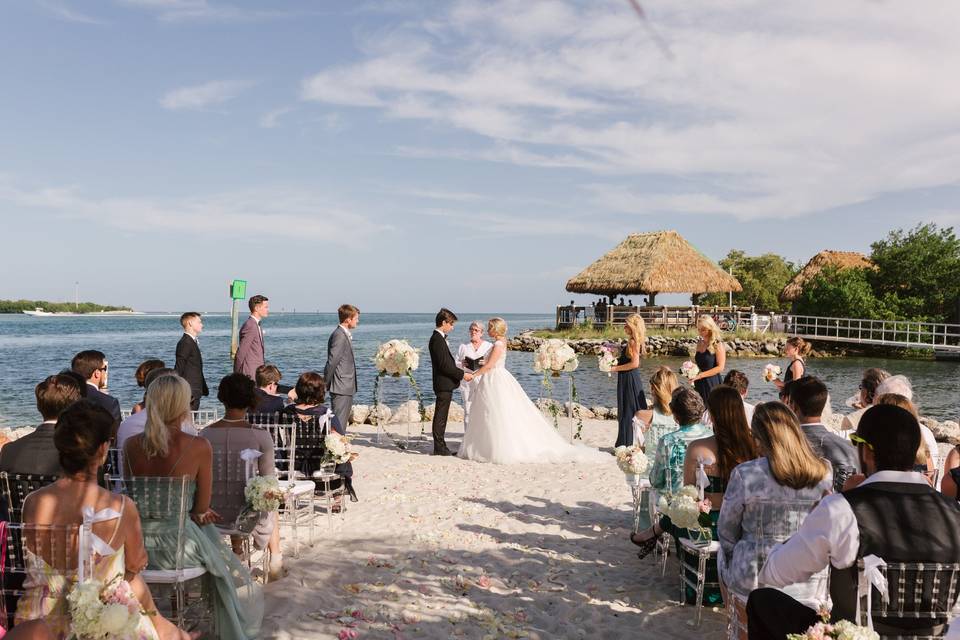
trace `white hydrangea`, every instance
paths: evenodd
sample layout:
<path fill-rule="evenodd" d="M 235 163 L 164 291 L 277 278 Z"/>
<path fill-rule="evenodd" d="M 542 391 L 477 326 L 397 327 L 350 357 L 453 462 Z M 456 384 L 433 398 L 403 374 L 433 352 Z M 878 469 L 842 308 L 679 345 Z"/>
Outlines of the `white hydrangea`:
<path fill-rule="evenodd" d="M 556 339 L 549 339 L 542 342 L 534 355 L 534 371 L 539 372 L 573 372 L 578 366 L 579 362 L 575 351 L 564 340 Z"/>
<path fill-rule="evenodd" d="M 648 459 L 642 449 L 638 446 L 627 447 L 621 446 L 615 449 L 615 455 L 618 466 L 625 474 L 636 475 L 642 475 L 647 469 L 649 464 Z"/>
<path fill-rule="evenodd" d="M 419 366 L 419 352 L 410 345 L 407 341 L 394 339 L 380 345 L 374 359 L 378 372 L 397 377 L 404 375 L 411 371 L 417 370 Z"/>

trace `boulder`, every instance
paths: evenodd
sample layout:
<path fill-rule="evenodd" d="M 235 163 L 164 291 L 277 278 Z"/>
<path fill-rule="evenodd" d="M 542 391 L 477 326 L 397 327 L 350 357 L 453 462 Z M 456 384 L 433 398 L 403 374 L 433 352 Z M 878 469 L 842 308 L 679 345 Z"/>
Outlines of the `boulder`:
<path fill-rule="evenodd" d="M 921 417 L 919 422 L 929 428 L 938 442 L 945 442 L 955 445 L 960 443 L 960 425 L 955 421 L 948 420 L 942 422 L 926 417 Z"/>
<path fill-rule="evenodd" d="M 612 420 L 618 420 L 618 408 L 614 407 L 612 407 L 608 409 L 607 419 Z"/>
<path fill-rule="evenodd" d="M 462 422 L 465 416 L 465 412 L 462 406 L 455 402 L 451 402 L 451 404 L 448 415 L 448 422 Z M 425 406 L 425 420 L 428 422 L 432 421 L 435 414 L 436 403 Z"/>
<path fill-rule="evenodd" d="M 552 411 L 555 408 L 562 413 L 563 409 L 559 402 L 556 401 L 549 398 L 538 398 L 535 403 L 539 410 L 546 415 L 551 416 L 553 415 Z"/>
<path fill-rule="evenodd" d="M 368 418 L 368 423 L 374 425 L 379 424 L 387 424 L 389 421 L 392 414 L 390 407 L 384 404 L 381 404 L 376 407 L 376 411 L 371 408 Z"/>
<path fill-rule="evenodd" d="M 577 403 L 572 403 L 574 411 L 579 411 L 580 419 L 592 419 L 596 417 L 593 411 L 587 407 L 581 404 Z M 571 403 L 567 401 L 564 405 L 564 412 L 570 411 L 571 407 Z"/>
<path fill-rule="evenodd" d="M 408 400 L 394 410 L 388 421 L 389 424 L 419 423 L 420 419 L 419 406 L 417 400 Z"/>
<path fill-rule="evenodd" d="M 368 405 L 352 405 L 350 420 L 351 424 L 364 424 L 369 416 L 371 410 Z"/>
<path fill-rule="evenodd" d="M 609 410 L 605 407 L 599 406 L 590 407 L 590 411 L 594 414 L 595 418 L 603 420 L 607 419 L 608 413 Z"/>

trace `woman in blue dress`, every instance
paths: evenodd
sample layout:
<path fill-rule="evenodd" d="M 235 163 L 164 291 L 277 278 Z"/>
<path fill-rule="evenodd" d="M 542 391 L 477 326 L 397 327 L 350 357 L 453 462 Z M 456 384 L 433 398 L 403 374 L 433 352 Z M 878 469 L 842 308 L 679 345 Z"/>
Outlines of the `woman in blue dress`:
<path fill-rule="evenodd" d="M 696 327 L 699 335 L 699 340 L 696 347 L 695 362 L 700 372 L 694 380 L 694 387 L 705 403 L 711 390 L 722 383 L 722 375 L 725 369 L 726 361 L 726 354 L 721 331 L 711 316 L 707 315 L 698 316 Z"/>
<path fill-rule="evenodd" d="M 787 340 L 784 349 L 784 353 L 791 361 L 786 370 L 782 382 L 778 379 L 773 380 L 774 385 L 781 390 L 790 382 L 806 375 L 805 357 L 811 350 L 811 345 L 802 338 L 798 337 L 792 337 Z"/>
<path fill-rule="evenodd" d="M 617 372 L 617 390 L 619 430 L 615 446 L 633 446 L 635 439 L 633 419 L 637 411 L 648 409 L 639 367 L 641 356 L 646 353 L 646 332 L 644 320 L 637 314 L 633 314 L 626 319 L 625 329 L 628 339 L 626 348 L 618 360 L 618 364 L 611 368 L 611 372 Z"/>

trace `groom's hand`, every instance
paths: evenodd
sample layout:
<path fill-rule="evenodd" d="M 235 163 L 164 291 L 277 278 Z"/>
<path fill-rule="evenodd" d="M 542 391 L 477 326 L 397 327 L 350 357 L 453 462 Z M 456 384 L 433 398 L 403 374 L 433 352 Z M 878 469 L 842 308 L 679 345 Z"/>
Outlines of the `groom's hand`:
<path fill-rule="evenodd" d="M 464 380 L 468 382 L 472 381 L 474 378 L 474 374 L 469 372 L 465 372 L 464 375 Z"/>

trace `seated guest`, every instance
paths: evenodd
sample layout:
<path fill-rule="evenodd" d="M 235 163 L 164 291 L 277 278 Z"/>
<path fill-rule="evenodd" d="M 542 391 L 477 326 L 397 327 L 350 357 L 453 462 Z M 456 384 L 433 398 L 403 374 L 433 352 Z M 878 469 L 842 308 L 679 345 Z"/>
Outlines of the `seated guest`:
<path fill-rule="evenodd" d="M 732 369 L 724 376 L 723 384 L 733 387 L 740 393 L 747 423 L 749 425 L 752 420 L 755 405 L 747 402 L 746 399 L 749 387 L 749 380 L 745 374 L 738 370 Z M 704 413 L 702 423 L 708 426 L 712 425 L 710 414 L 709 410 Z"/>
<path fill-rule="evenodd" d="M 835 491 L 841 491 L 847 478 L 858 473 L 858 462 L 855 449 L 849 441 L 828 430 L 821 420 L 828 398 L 827 387 L 817 377 L 805 376 L 789 383 L 786 387 L 788 395 L 787 404 L 797 415 L 802 430 L 813 450 L 818 457 L 827 459 L 831 464 Z"/>
<path fill-rule="evenodd" d="M 212 594 L 212 604 L 219 638 L 250 639 L 258 636 L 263 613 L 263 602 L 245 566 L 224 544 L 214 524 L 221 518 L 211 507 L 212 479 L 212 449 L 209 440 L 184 433 L 180 427 L 190 412 L 191 388 L 185 380 L 175 375 L 160 375 L 147 387 L 146 422 L 144 433 L 128 438 L 124 448 L 125 476 L 188 478 L 189 501 L 192 505 L 183 533 L 186 540 L 185 566 L 201 566 L 205 568 L 205 592 Z M 178 520 L 172 518 L 143 520 L 142 526 L 151 569 L 177 569 Z"/>
<path fill-rule="evenodd" d="M 680 426 L 678 430 L 663 436 L 657 448 L 650 474 L 651 486 L 660 493 L 674 493 L 682 489 L 684 477 L 684 464 L 688 443 L 709 435 L 711 431 L 699 422 L 704 410 L 702 400 L 697 392 L 685 387 L 680 387 L 674 391 L 670 406 L 672 412 Z M 644 558 L 653 550 L 659 538 L 670 525 L 662 521 L 643 531 L 631 535 L 631 541 L 641 547 L 638 557 Z"/>
<path fill-rule="evenodd" d="M 913 405 L 912 413 L 919 418 L 919 411 L 913 401 L 914 395 L 912 385 L 907 377 L 903 375 L 893 375 L 885 379 L 876 388 L 874 405 L 881 395 L 895 394 L 903 397 Z M 921 438 L 932 458 L 933 468 L 939 468 L 941 464 L 937 442 L 933 433 L 926 425 L 920 424 Z"/>
<path fill-rule="evenodd" d="M 330 411 L 330 429 L 342 435 L 346 434 L 345 428 L 338 419 L 323 403 L 325 396 L 325 383 L 323 378 L 318 372 L 306 372 L 299 377 L 295 389 L 297 400 L 296 404 L 287 406 L 284 410 L 285 414 L 304 419 L 326 416 Z M 352 461 L 335 465 L 335 472 L 343 478 L 343 486 L 350 496 L 352 502 L 358 501 L 352 482 L 353 470 Z M 298 469 L 308 478 L 312 477 L 313 472 L 318 471 L 323 451 L 317 450 L 317 457 L 305 455 L 298 464 Z M 339 497 L 334 507 L 338 511 Z"/>
<path fill-rule="evenodd" d="M 114 418 L 104 409 L 86 400 L 72 405 L 62 413 L 54 438 L 64 475 L 55 483 L 29 494 L 24 501 L 23 520 L 25 524 L 62 526 L 79 525 L 85 520 L 83 510 L 93 513 L 92 531 L 96 545 L 93 549 L 93 577 L 106 583 L 122 579 L 129 583 L 141 608 L 154 613 L 156 609 L 148 587 L 138 573 L 147 565 L 147 555 L 143 544 L 139 514 L 135 505 L 127 498 L 99 487 L 96 472 L 106 458 Z M 49 557 L 50 549 L 32 548 L 27 537 L 27 573 L 23 595 L 19 600 L 16 613 L 17 628 L 27 621 L 44 619 L 54 637 L 66 637 L 69 633 L 67 595 L 75 578 L 64 581 L 62 574 L 76 570 L 62 565 L 63 554 L 55 552 Z M 190 638 L 188 634 L 158 614 L 142 616 L 134 637 L 139 640 Z"/>
<path fill-rule="evenodd" d="M 856 429 L 860 418 L 866 410 L 873 404 L 877 389 L 881 382 L 892 375 L 885 370 L 878 368 L 869 368 L 864 371 L 859 387 L 859 394 L 854 405 L 855 411 L 845 416 L 840 427 L 844 431 L 850 431 Z"/>
<path fill-rule="evenodd" d="M 952 498 L 960 500 L 960 444 L 949 451 L 944 464 L 944 470 L 941 481 L 941 490 L 944 495 Z"/>
<path fill-rule="evenodd" d="M 933 486 L 937 464 L 935 460 L 935 456 L 930 453 L 930 446 L 926 440 L 926 432 L 930 433 L 934 450 L 937 449 L 936 441 L 931 431 L 925 426 L 918 422 L 921 432 L 921 444 L 916 456 L 914 471 L 924 473 Z M 900 407 L 908 411 L 919 421 L 919 413 L 915 404 L 906 396 L 896 393 L 887 393 L 877 394 L 874 405 L 891 405 Z M 849 484 L 846 488 L 852 488 Z M 898 377 L 894 375 L 891 379 Z"/>
<path fill-rule="evenodd" d="M 277 367 L 268 363 L 258 367 L 255 374 L 256 378 L 256 405 L 252 412 L 256 414 L 271 414 L 281 412 L 286 404 L 285 397 L 278 395 L 278 384 L 281 379 L 281 373 Z"/>
<path fill-rule="evenodd" d="M 135 379 L 138 387 L 145 389 L 147 375 L 152 371 L 156 369 L 162 369 L 166 367 L 164 361 L 156 359 L 150 359 L 141 363 L 135 371 Z M 136 414 L 143 410 L 143 401 L 135 403 L 132 408 L 131 414 Z"/>
<path fill-rule="evenodd" d="M 54 375 L 48 377 L 35 387 L 36 405 L 44 421 L 33 432 L 6 444 L 0 451 L 0 470 L 12 474 L 28 474 L 59 475 L 61 471 L 60 464 L 60 455 L 55 446 L 54 441 L 55 428 L 59 417 L 69 406 L 81 399 L 81 387 L 73 377 L 62 375 Z"/>
<path fill-rule="evenodd" d="M 108 410 L 114 418 L 114 429 L 121 422 L 121 412 L 118 400 L 101 390 L 107 388 L 108 378 L 108 365 L 105 354 L 96 350 L 85 350 L 75 355 L 71 362 L 71 369 L 85 379 L 87 387 L 86 398 Z"/>
<path fill-rule="evenodd" d="M 81 396 L 86 399 L 87 396 L 87 392 L 90 387 L 86 382 L 86 380 L 81 375 L 69 368 L 67 368 L 60 371 L 58 375 L 67 376 L 74 380 L 81 390 Z"/>
<path fill-rule="evenodd" d="M 747 605 L 749 636 L 753 638 L 781 638 L 790 633 L 801 633 L 818 620 L 818 613 L 775 588 L 806 583 L 815 573 L 829 568 L 833 620 L 854 620 L 857 610 L 857 561 L 872 554 L 888 562 L 932 563 L 953 562 L 960 556 L 960 505 L 935 491 L 921 474 L 912 471 L 916 451 L 920 444 L 920 433 L 916 419 L 907 411 L 895 406 L 872 406 L 863 414 L 853 438 L 867 479 L 857 488 L 826 497 L 807 517 L 795 535 L 770 553 L 760 573 L 759 582 L 772 588 L 762 588 L 751 593 Z M 938 633 L 932 628 L 945 623 L 947 619 L 923 619 L 909 618 L 909 602 L 904 617 L 874 617 L 874 630 L 886 636 L 928 636 Z M 931 604 L 929 592 L 922 590 L 920 605 L 927 609 Z M 945 611 L 952 609 L 954 603 L 949 602 Z"/>
<path fill-rule="evenodd" d="M 779 512 L 769 504 L 776 502 L 786 503 L 810 500 L 810 508 L 831 491 L 832 477 L 828 463 L 818 458 L 807 441 L 793 412 L 781 402 L 767 402 L 758 406 L 753 418 L 752 431 L 762 457 L 737 465 L 730 474 L 717 528 L 721 551 L 721 578 L 727 589 L 745 599 L 751 591 L 758 587 L 758 553 L 767 554 L 773 545 L 770 540 L 758 540 L 757 531 L 776 531 L 779 522 L 792 516 L 786 511 Z M 804 585 L 793 585 L 783 590 L 799 601 L 816 609 L 825 594 Z"/>
<path fill-rule="evenodd" d="M 249 449 L 260 452 L 257 462 L 258 476 L 276 476 L 273 440 L 267 431 L 255 427 L 246 420 L 247 413 L 256 403 L 254 382 L 242 373 L 232 373 L 220 380 L 217 397 L 224 405 L 225 413 L 222 419 L 207 426 L 200 435 L 210 442 L 214 456 L 223 455 L 240 459 L 242 451 Z M 261 519 L 253 533 L 254 543 L 259 550 L 268 547 L 270 552 L 270 578 L 276 579 L 282 576 L 283 559 L 280 547 L 280 532 L 277 523 L 277 512 L 263 513 Z M 225 504 L 212 503 L 211 508 L 219 514 L 223 523 L 228 526 L 238 518 L 239 510 L 230 506 L 243 503 L 245 482 L 230 481 L 235 479 L 214 477 L 212 482 L 225 484 L 227 489 L 238 493 L 240 497 Z M 233 544 L 235 552 L 240 548 L 241 539 L 235 537 Z"/>
<path fill-rule="evenodd" d="M 653 403 L 651 409 L 644 408 L 637 411 L 635 415 L 636 420 L 640 423 L 639 430 L 635 424 L 635 431 L 638 435 L 637 439 L 646 452 L 655 452 L 659 442 L 663 435 L 677 430 L 679 427 L 670 408 L 673 392 L 679 385 L 677 377 L 670 367 L 660 366 L 651 377 L 649 381 Z"/>

